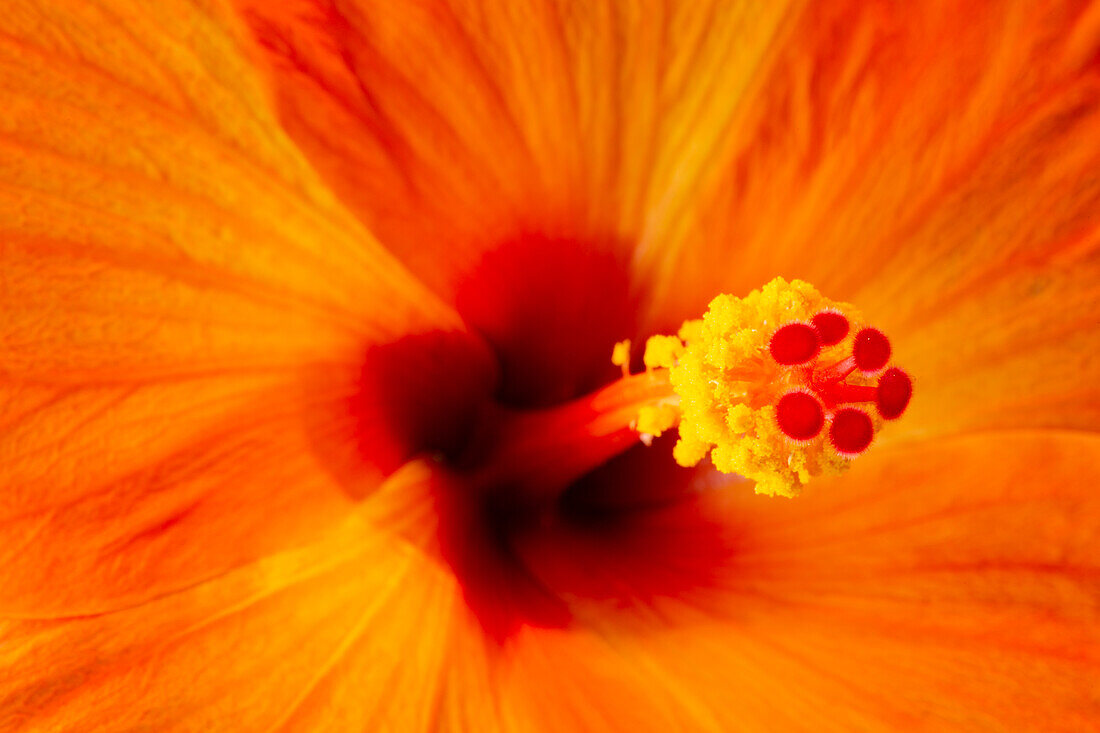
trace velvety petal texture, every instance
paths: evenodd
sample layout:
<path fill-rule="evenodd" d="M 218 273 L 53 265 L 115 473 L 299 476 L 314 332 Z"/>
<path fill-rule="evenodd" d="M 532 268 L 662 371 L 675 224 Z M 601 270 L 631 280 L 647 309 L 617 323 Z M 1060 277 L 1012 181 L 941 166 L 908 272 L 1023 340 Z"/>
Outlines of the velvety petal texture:
<path fill-rule="evenodd" d="M 740 549 L 709 592 L 615 604 L 577 603 L 577 621 L 565 629 L 527 629 L 504 648 L 484 644 L 450 571 L 409 542 L 383 538 L 371 526 L 395 509 L 422 527 L 432 514 L 423 503 L 429 468 L 411 466 L 321 542 L 254 563 L 208 583 L 136 609 L 72 620 L 8 621 L 4 662 L 15 673 L 0 684 L 7 722 L 53 723 L 62 731 L 107 727 L 197 730 L 245 724 L 286 729 L 714 730 L 991 729 L 1089 730 L 1100 715 L 1100 700 L 1092 680 L 1098 663 L 1100 511 L 1093 489 L 1100 453 L 1094 435 L 1005 431 L 889 449 L 872 454 L 846 479 L 822 483 L 801 499 L 782 503 L 745 492 L 714 493 L 712 510 L 725 520 Z M 647 521 L 657 526 L 676 509 L 654 509 Z M 662 558 L 653 557 L 652 573 L 667 571 Z"/>
<path fill-rule="evenodd" d="M 11 0 L 0 15 L 0 731 L 478 731 L 1091 730 L 1100 728 L 1100 437 L 1100 4 L 1081 2 L 687 2 L 392 0 Z M 672 466 L 667 440 L 628 453 L 577 484 L 582 500 L 530 518 L 483 500 L 459 458 L 477 429 L 475 403 L 492 398 L 515 411 L 557 404 L 611 380 L 610 344 L 673 329 L 719 292 L 745 293 L 778 275 L 808 279 L 831 297 L 854 302 L 886 331 L 917 385 L 911 411 L 841 478 L 818 481 L 796 501 L 753 496 L 750 484 Z"/>
<path fill-rule="evenodd" d="M 337 193 L 421 278 L 445 295 L 478 263 L 478 255 L 534 230 L 604 248 L 630 250 L 633 288 L 645 291 L 639 332 L 671 331 L 719 292 L 745 293 L 777 275 L 804 278 L 836 298 L 858 303 L 899 339 L 896 356 L 917 376 L 923 395 L 896 438 L 1002 425 L 1094 428 L 1100 396 L 1080 375 L 1097 370 L 1100 266 L 1100 159 L 1100 16 L 1092 3 L 718 3 L 529 2 L 494 10 L 456 0 L 407 4 L 298 0 L 277 6 L 240 0 L 246 18 L 263 48 L 281 120 Z"/>
<path fill-rule="evenodd" d="M 452 615 L 457 603 L 452 581 L 441 568 L 430 566 L 406 544 L 382 541 L 380 534 L 357 517 L 333 526 L 317 544 L 271 556 L 190 589 L 131 609 L 80 618 L 3 622 L 5 646 L 0 660 L 7 671 L 0 686 L 0 730 L 320 730 L 431 729 L 432 700 L 441 685 L 440 669 L 451 653 Z"/>
<path fill-rule="evenodd" d="M 476 263 L 477 254 L 530 231 L 579 239 L 595 246 L 644 250 L 664 245 L 649 233 L 680 218 L 693 203 L 694 186 L 723 144 L 725 127 L 760 78 L 756 72 L 781 50 L 793 4 L 782 2 L 757 4 L 702 1 L 689 3 L 541 0 L 490 7 L 476 0 L 395 3 L 383 1 L 301 0 L 277 4 L 239 0 L 238 4 L 261 45 L 281 117 L 287 129 L 345 202 L 423 279 L 445 293 Z"/>
<path fill-rule="evenodd" d="M 729 151 L 709 185 L 699 189 L 697 212 L 643 257 L 659 288 L 651 304 L 655 313 L 699 312 L 712 292 L 745 292 L 777 274 L 806 279 L 837 299 L 855 302 L 896 340 L 896 357 L 914 374 L 921 396 L 891 439 L 993 426 L 1095 428 L 1100 421 L 1096 355 L 1100 347 L 1100 176 L 1100 12 L 1092 3 L 851 3 L 809 4 L 800 15 L 786 49 L 766 69 L 728 135 Z M 737 262 L 737 267 L 715 268 L 714 262 Z"/>
<path fill-rule="evenodd" d="M 340 208 L 269 113 L 264 88 L 244 60 L 233 17 L 189 3 L 27 3 L 6 6 L 0 38 L 0 309 L 0 615 L 71 616 L 117 609 L 184 587 L 308 536 L 347 511 L 347 498 L 310 447 L 321 432 L 338 441 L 341 399 L 353 388 L 361 355 L 369 345 L 426 329 L 462 329 L 455 312 L 435 299 Z M 323 390 L 310 381 L 317 369 L 326 372 Z"/>

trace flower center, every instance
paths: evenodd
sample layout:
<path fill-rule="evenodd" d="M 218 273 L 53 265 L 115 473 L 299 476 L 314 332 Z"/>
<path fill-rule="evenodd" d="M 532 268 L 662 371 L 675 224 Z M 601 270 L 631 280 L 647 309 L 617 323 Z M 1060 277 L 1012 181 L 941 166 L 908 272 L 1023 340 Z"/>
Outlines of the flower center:
<path fill-rule="evenodd" d="M 561 406 L 536 412 L 493 415 L 499 431 L 492 456 L 482 464 L 492 467 L 494 479 L 522 472 L 533 495 L 549 498 L 561 493 L 569 483 L 640 440 L 645 444 L 675 426 L 680 434 L 672 455 L 681 466 L 693 467 L 709 456 L 716 469 L 753 479 L 758 493 L 796 496 L 813 476 L 839 473 L 868 448 L 885 421 L 900 417 L 912 397 L 912 381 L 899 367 L 886 368 L 892 352 L 889 341 L 881 331 L 861 324 L 862 318 L 851 306 L 830 301 L 805 282 L 777 279 L 742 299 L 723 294 L 714 299 L 702 319 L 685 322 L 676 336 L 654 336 L 647 341 L 643 360 L 647 370 L 637 375 L 628 373 L 630 342 L 615 344 L 611 360 L 622 368 L 624 377 L 592 395 Z"/>
<path fill-rule="evenodd" d="M 319 453 L 355 499 L 366 496 L 379 481 L 409 464 L 420 495 L 395 481 L 380 509 L 432 506 L 436 531 L 422 534 L 417 523 L 403 520 L 398 531 L 451 568 L 488 637 L 504 641 L 523 624 L 562 626 L 570 622 L 576 599 L 610 599 L 617 604 L 705 587 L 737 546 L 721 502 L 729 494 L 698 491 L 708 456 L 713 468 L 754 481 L 758 493 L 796 496 L 814 476 L 843 471 L 854 457 L 868 449 L 886 422 L 902 416 L 913 394 L 912 380 L 890 362 L 891 344 L 882 332 L 868 326 L 852 307 L 826 299 L 807 283 L 776 280 L 742 298 L 720 294 L 700 319 L 686 321 L 676 334 L 649 337 L 643 352 L 644 371 L 631 373 L 631 343 L 609 343 L 631 325 L 586 329 L 585 322 L 602 309 L 596 299 L 553 327 L 527 333 L 557 316 L 538 315 L 518 285 L 499 309 L 468 295 L 465 312 L 485 341 L 459 333 L 421 333 L 369 351 L 358 374 L 323 371 L 315 386 L 342 394 L 349 379 L 354 389 L 347 420 L 324 422 L 315 428 Z M 528 369 L 545 352 L 558 359 L 549 369 Z M 521 252 L 544 270 L 545 249 Z M 330 439 L 348 428 L 352 441 Z M 554 302 L 547 292 L 537 292 L 539 303 Z"/>

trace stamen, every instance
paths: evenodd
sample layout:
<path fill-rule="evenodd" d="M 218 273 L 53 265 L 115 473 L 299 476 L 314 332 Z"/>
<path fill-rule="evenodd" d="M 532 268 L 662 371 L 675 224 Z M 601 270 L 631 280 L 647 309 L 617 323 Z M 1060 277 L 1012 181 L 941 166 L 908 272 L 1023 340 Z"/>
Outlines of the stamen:
<path fill-rule="evenodd" d="M 769 343 L 769 352 L 778 364 L 790 366 L 803 364 L 813 359 L 820 352 L 821 348 L 815 328 L 808 324 L 795 322 L 780 327 L 773 335 Z"/>
<path fill-rule="evenodd" d="M 856 408 L 847 407 L 840 410 L 832 417 L 829 433 L 829 440 L 840 455 L 849 458 L 854 458 L 867 449 L 873 439 L 874 429 L 870 415 Z"/>
<path fill-rule="evenodd" d="M 630 359 L 631 343 L 631 339 L 626 339 L 615 344 L 612 353 L 611 360 L 613 364 L 620 367 L 623 378 L 630 376 L 629 365 Z"/>

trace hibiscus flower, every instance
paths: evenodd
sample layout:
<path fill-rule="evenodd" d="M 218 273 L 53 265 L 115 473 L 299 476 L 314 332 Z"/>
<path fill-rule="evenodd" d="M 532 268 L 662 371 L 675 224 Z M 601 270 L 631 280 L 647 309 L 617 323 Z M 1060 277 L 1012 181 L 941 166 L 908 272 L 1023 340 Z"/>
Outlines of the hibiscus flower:
<path fill-rule="evenodd" d="M 337 730 L 1088 730 L 1100 727 L 1100 438 L 1100 5 L 1082 2 L 983 3 L 354 0 L 9 0 L 0 22 L 0 731 Z M 752 481 L 673 457 L 677 430 L 644 443 L 617 411 L 613 430 L 596 431 L 621 378 L 611 347 L 630 338 L 637 374 L 646 337 L 674 333 L 720 293 L 743 296 L 780 276 L 859 307 L 917 383 L 913 403 L 843 475 L 816 478 L 795 498 L 756 495 Z"/>

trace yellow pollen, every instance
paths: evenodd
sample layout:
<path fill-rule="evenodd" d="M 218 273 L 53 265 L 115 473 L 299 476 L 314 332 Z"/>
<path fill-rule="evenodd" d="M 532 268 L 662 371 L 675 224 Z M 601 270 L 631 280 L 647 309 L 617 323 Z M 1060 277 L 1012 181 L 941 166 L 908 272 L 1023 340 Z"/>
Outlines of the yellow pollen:
<path fill-rule="evenodd" d="M 639 408 L 635 430 L 653 437 L 678 424 L 679 438 L 672 455 L 681 466 L 692 467 L 709 455 L 717 470 L 742 475 L 755 481 L 757 494 L 796 496 L 814 476 L 841 473 L 851 462 L 837 451 L 826 436 L 827 427 L 807 441 L 792 440 L 779 426 L 775 404 L 786 394 L 815 387 L 813 366 L 839 363 L 852 353 L 854 335 L 863 325 L 861 316 L 851 306 L 826 299 L 809 283 L 778 278 L 743 298 L 721 295 L 712 300 L 703 318 L 685 322 L 676 336 L 654 336 L 647 341 L 643 358 L 647 370 L 667 369 L 672 388 L 679 399 Z M 823 310 L 846 315 L 851 327 L 842 341 L 822 348 L 809 364 L 783 366 L 769 352 L 770 339 L 779 327 L 792 322 L 808 323 Z M 855 374 L 851 382 L 852 389 L 868 389 L 875 381 Z M 873 409 L 865 411 L 872 419 L 876 432 L 883 423 Z M 844 404 L 823 404 L 830 416 Z M 618 344 L 612 361 L 623 358 Z"/>
<path fill-rule="evenodd" d="M 671 368 L 684 351 L 684 343 L 675 336 L 667 336 L 659 335 L 648 338 L 646 345 L 643 359 L 646 369 L 663 368 Z"/>
<path fill-rule="evenodd" d="M 658 437 L 665 431 L 676 425 L 680 418 L 680 412 L 676 405 L 668 403 L 662 403 L 655 405 L 647 405 L 640 408 L 637 419 L 635 429 L 642 434 Z"/>
<path fill-rule="evenodd" d="M 629 375 L 629 369 L 631 345 L 631 339 L 626 339 L 615 344 L 613 348 L 611 359 L 613 365 L 618 366 L 622 369 L 624 377 Z"/>

